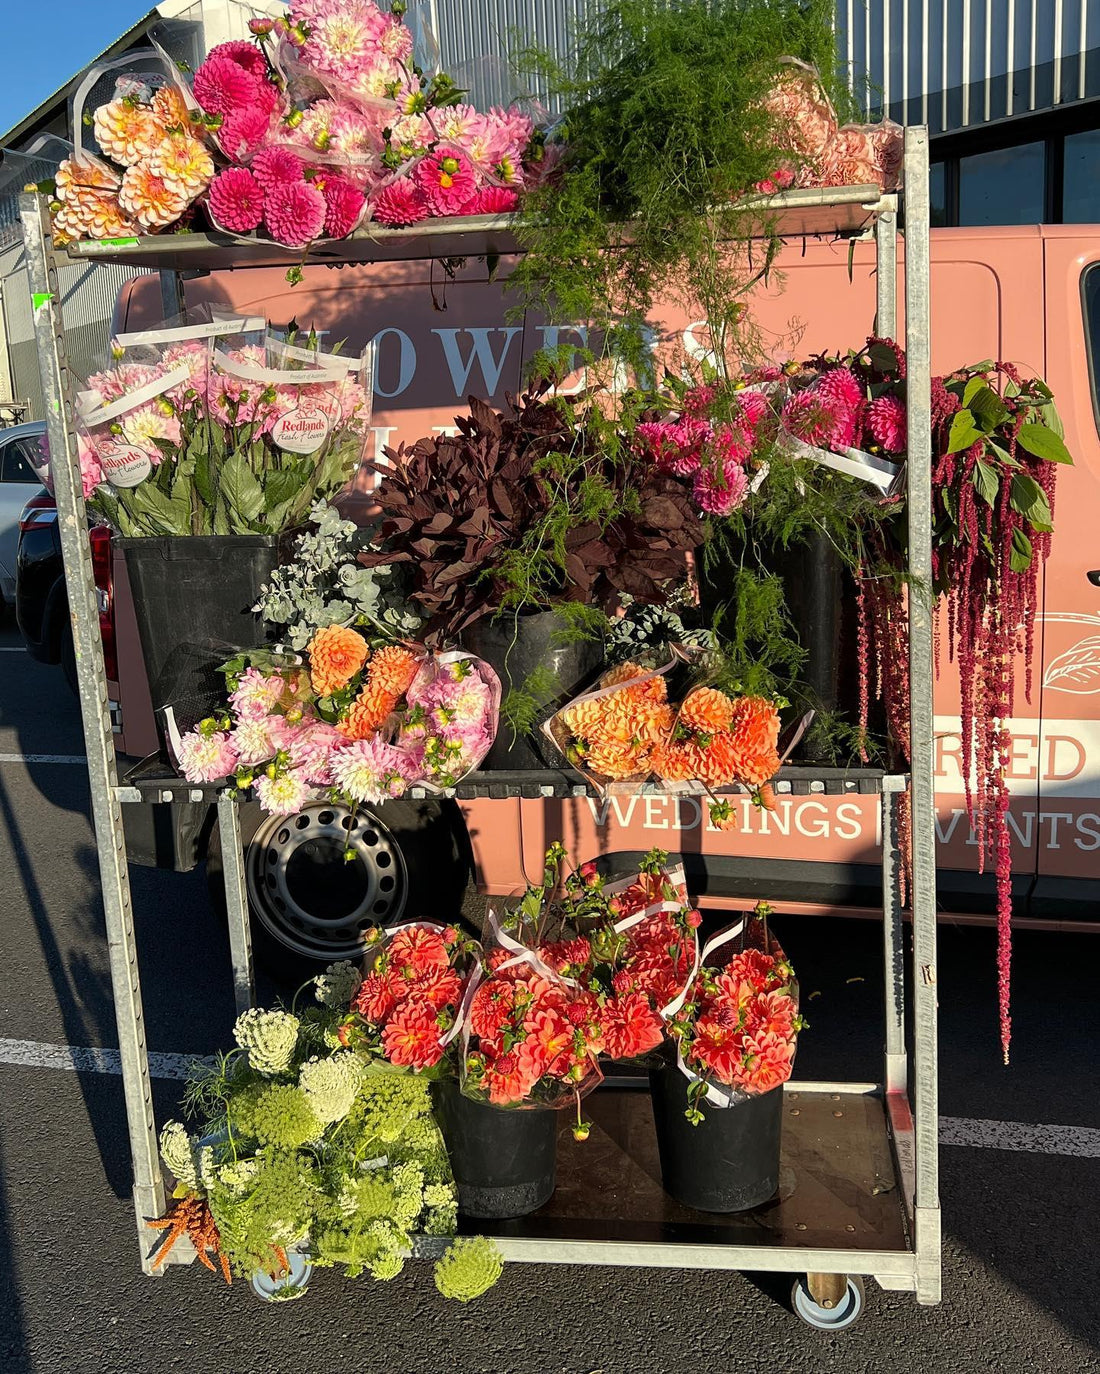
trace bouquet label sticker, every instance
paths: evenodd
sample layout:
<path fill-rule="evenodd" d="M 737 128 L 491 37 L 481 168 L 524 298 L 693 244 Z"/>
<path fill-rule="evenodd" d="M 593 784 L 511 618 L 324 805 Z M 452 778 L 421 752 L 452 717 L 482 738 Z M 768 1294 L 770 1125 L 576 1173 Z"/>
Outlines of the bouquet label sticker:
<path fill-rule="evenodd" d="M 134 487 L 148 477 L 152 470 L 151 457 L 146 451 L 133 445 L 120 443 L 101 446 L 97 450 L 97 456 L 106 478 L 111 485 L 121 488 Z"/>
<path fill-rule="evenodd" d="M 287 451 L 305 455 L 314 453 L 323 445 L 328 436 L 331 426 L 330 417 L 318 406 L 302 405 L 285 412 L 277 419 L 271 430 L 271 438 L 276 445 Z"/>

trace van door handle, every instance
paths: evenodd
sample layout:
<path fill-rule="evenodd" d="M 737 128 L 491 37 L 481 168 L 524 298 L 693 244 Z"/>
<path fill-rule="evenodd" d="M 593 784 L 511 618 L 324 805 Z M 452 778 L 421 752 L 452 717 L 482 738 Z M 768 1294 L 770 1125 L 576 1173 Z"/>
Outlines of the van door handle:
<path fill-rule="evenodd" d="M 1091 570 L 1086 575 L 1089 581 L 1095 586 L 1100 587 L 1100 570 Z"/>

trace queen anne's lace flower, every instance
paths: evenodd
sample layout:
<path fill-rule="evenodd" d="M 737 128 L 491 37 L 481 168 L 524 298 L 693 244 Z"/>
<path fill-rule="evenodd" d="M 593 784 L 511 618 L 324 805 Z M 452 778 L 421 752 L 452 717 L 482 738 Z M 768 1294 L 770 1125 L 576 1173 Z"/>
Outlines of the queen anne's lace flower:
<path fill-rule="evenodd" d="M 233 1034 L 238 1044 L 248 1052 L 250 1066 L 260 1074 L 275 1075 L 286 1071 L 293 1056 L 300 1024 L 297 1018 L 289 1013 L 252 1008 L 239 1016 L 234 1026 Z"/>
<path fill-rule="evenodd" d="M 324 1058 L 310 1058 L 299 1070 L 299 1085 L 315 1115 L 325 1125 L 344 1119 L 351 1109 L 362 1081 L 362 1067 L 355 1053 L 347 1051 Z"/>

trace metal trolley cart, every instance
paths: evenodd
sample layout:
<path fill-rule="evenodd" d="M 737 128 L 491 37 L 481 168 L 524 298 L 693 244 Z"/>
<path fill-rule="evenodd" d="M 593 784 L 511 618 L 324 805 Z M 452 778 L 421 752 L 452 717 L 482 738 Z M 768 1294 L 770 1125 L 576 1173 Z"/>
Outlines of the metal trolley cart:
<path fill-rule="evenodd" d="M 863 1276 L 872 1276 L 883 1288 L 913 1291 L 919 1303 L 936 1303 L 941 1293 L 941 1236 L 938 1192 L 935 844 L 933 786 L 928 130 L 905 131 L 905 343 L 907 351 L 912 843 L 912 1006 L 907 1008 L 894 800 L 907 778 L 868 770 L 784 769 L 778 791 L 876 792 L 882 801 L 885 1051 L 882 1083 L 789 1082 L 784 1091 L 783 1167 L 778 1198 L 751 1212 L 727 1217 L 690 1212 L 661 1192 L 652 1123 L 643 1094 L 605 1091 L 590 1100 L 593 1137 L 580 1147 L 564 1132 L 557 1191 L 533 1217 L 483 1226 L 510 1261 L 791 1272 L 795 1276 L 794 1310 L 811 1325 L 836 1329 L 851 1324 L 863 1309 Z M 109 261 L 160 272 L 168 314 L 178 309 L 180 271 L 293 263 L 294 254 L 277 246 L 198 234 L 54 246 L 45 199 L 26 195 L 21 208 L 42 373 L 101 876 L 133 1168 L 133 1201 L 143 1269 L 149 1274 L 157 1235 L 146 1224 L 167 1210 L 153 1109 L 123 824 L 126 803 L 177 800 L 217 802 L 236 999 L 241 1010 L 253 1003 L 251 948 L 235 794 L 174 779 L 117 776 L 94 583 L 72 414 L 76 383 L 70 368 L 58 280 L 58 266 L 71 261 Z M 783 237 L 873 231 L 877 247 L 878 333 L 896 334 L 898 196 L 864 186 L 788 192 L 767 202 Z M 508 218 L 480 217 L 357 235 L 313 250 L 316 261 L 335 263 L 498 255 L 518 251 Z M 457 796 L 566 797 L 585 793 L 570 774 L 474 775 L 457 788 Z M 177 1244 L 170 1258 L 187 1262 L 188 1248 Z"/>

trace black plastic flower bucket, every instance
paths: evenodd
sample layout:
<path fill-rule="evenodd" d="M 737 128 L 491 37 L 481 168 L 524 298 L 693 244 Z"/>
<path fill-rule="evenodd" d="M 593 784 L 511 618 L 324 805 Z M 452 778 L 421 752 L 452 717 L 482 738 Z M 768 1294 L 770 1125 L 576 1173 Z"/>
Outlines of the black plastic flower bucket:
<path fill-rule="evenodd" d="M 434 1109 L 447 1147 L 457 1188 L 459 1212 L 470 1218 L 506 1219 L 524 1216 L 539 1209 L 551 1196 L 555 1186 L 558 1113 L 548 1109 L 502 1109 L 464 1097 L 453 1078 L 432 1083 Z"/>
<path fill-rule="evenodd" d="M 276 535 L 129 538 L 118 541 L 125 557 L 154 713 L 161 731 L 163 708 L 205 694 L 190 679 L 209 676 L 210 657 L 221 656 L 227 645 L 232 650 L 257 647 L 264 642 L 263 620 L 252 609 L 278 561 Z M 176 722 L 187 729 L 194 720 Z M 202 711 L 201 701 L 193 708 Z"/>
<path fill-rule="evenodd" d="M 781 1087 L 724 1108 L 702 1102 L 703 1122 L 693 1126 L 686 1118 L 688 1080 L 675 1064 L 670 1062 L 650 1071 L 650 1081 L 654 1116 L 664 1190 L 677 1201 L 695 1210 L 719 1213 L 741 1212 L 765 1203 L 776 1194 L 779 1181 L 783 1091 Z"/>

